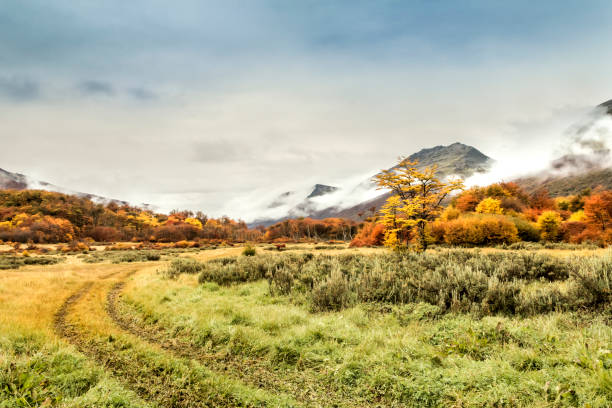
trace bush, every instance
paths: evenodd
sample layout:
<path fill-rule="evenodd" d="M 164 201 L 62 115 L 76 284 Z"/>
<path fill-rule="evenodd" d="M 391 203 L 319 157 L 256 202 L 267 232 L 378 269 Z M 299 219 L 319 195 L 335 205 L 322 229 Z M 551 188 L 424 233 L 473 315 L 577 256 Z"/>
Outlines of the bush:
<path fill-rule="evenodd" d="M 514 224 L 517 230 L 518 237 L 521 241 L 532 242 L 538 242 L 540 239 L 540 231 L 535 224 L 525 219 L 518 217 L 510 217 L 510 219 Z"/>
<path fill-rule="evenodd" d="M 106 252 L 96 252 L 86 255 L 82 258 L 84 263 L 101 263 L 107 261 L 109 261 L 114 264 L 125 263 L 138 262 L 157 261 L 161 259 L 161 253 L 154 251 L 148 251 L 130 250 L 132 251 Z"/>
<path fill-rule="evenodd" d="M 438 307 L 441 311 L 470 312 L 478 314 L 529 314 L 544 313 L 555 310 L 573 310 L 601 307 L 610 301 L 610 283 L 612 279 L 612 255 L 604 260 L 595 261 L 589 258 L 574 258 L 565 260 L 549 255 L 521 252 L 504 252 L 488 254 L 465 250 L 449 250 L 434 253 L 416 254 L 389 254 L 370 256 L 354 254 L 335 255 L 289 254 L 219 259 L 206 263 L 199 277 L 201 283 L 210 281 L 223 285 L 268 279 L 272 295 L 304 294 L 314 311 L 338 310 L 362 302 L 401 304 L 424 302 Z M 571 294 L 561 290 L 559 282 L 570 289 Z"/>
<path fill-rule="evenodd" d="M 379 224 L 371 222 L 366 222 L 350 244 L 350 247 L 379 246 L 383 246 L 385 228 L 383 224 Z"/>
<path fill-rule="evenodd" d="M 247 245 L 242 252 L 242 255 L 245 256 L 252 256 L 256 255 L 256 249 L 253 247 L 249 245 Z"/>
<path fill-rule="evenodd" d="M 164 275 L 168 277 L 173 279 L 184 273 L 189 274 L 196 274 L 200 272 L 204 269 L 204 264 L 192 258 L 175 258 L 170 264 L 168 268 L 164 271 Z"/>
<path fill-rule="evenodd" d="M 0 270 L 17 269 L 25 265 L 50 265 L 59 263 L 64 261 L 66 258 L 55 256 L 26 256 L 28 257 L 10 256 L 12 255 L 6 256 L 2 255 L 0 258 Z"/>
<path fill-rule="evenodd" d="M 462 246 L 473 246 L 492 245 L 504 243 L 507 244 L 518 241 L 518 230 L 514 223 L 506 217 L 490 215 L 478 216 L 464 217 L 449 221 L 437 221 L 432 224 L 430 233 L 436 244 L 442 241 L 448 245 Z"/>

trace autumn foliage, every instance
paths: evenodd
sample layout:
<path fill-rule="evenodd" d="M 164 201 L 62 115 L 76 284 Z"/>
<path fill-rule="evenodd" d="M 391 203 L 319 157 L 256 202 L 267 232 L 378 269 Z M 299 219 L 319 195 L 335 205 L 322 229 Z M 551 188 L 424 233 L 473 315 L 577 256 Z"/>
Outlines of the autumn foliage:
<path fill-rule="evenodd" d="M 351 247 L 378 246 L 383 245 L 385 228 L 384 225 L 373 222 L 368 222 L 364 224 L 350 244 Z"/>
<path fill-rule="evenodd" d="M 544 189 L 530 195 L 526 193 L 515 183 L 496 183 L 485 187 L 473 187 L 465 190 L 453 197 L 450 203 L 426 229 L 427 239 L 430 244 L 438 244 L 458 246 L 480 246 L 506 244 L 521 241 L 530 241 L 582 243 L 587 242 L 602 245 L 612 244 L 612 192 L 603 190 L 585 191 L 571 196 L 551 198 Z M 380 217 L 371 223 L 364 224 L 352 243 L 353 246 L 374 245 L 372 240 L 367 240 L 376 226 L 379 235 L 384 223 Z"/>
<path fill-rule="evenodd" d="M 174 212 L 169 215 L 159 214 L 136 207 L 126 205 L 120 206 L 113 202 L 107 205 L 97 204 L 88 199 L 59 193 L 34 190 L 13 191 L 4 189 L 0 194 L 0 240 L 17 242 L 52 243 L 89 239 L 99 242 L 128 241 L 172 242 L 199 240 L 237 241 L 256 240 L 263 236 L 261 231 L 247 228 L 246 223 L 227 218 L 213 219 L 199 212 L 195 214 L 189 211 Z"/>

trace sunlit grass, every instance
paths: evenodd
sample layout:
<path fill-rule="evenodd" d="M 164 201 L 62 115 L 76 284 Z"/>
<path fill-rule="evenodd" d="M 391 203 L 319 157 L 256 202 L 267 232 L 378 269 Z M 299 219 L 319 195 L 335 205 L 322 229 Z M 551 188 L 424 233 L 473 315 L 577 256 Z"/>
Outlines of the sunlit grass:
<path fill-rule="evenodd" d="M 438 307 L 423 303 L 402 305 L 362 304 L 337 312 L 311 313 L 306 296 L 295 293 L 290 296 L 271 296 L 266 281 L 223 287 L 211 282 L 198 284 L 196 275 L 180 275 L 176 280 L 166 279 L 162 273 L 169 261 L 121 264 L 84 264 L 75 256 L 68 256 L 65 263 L 0 271 L 0 386 L 11 384 L 11 401 L 4 393 L 0 408 L 18 406 L 15 397 L 20 394 L 30 404 L 70 407 L 118 406 L 143 407 L 154 406 L 128 389 L 132 381 L 143 381 L 163 370 L 161 387 L 182 386 L 194 395 L 221 395 L 220 400 L 272 406 L 294 405 L 290 397 L 272 389 L 258 390 L 237 380 L 240 364 L 257 364 L 259 374 L 284 383 L 280 388 L 304 393 L 308 406 L 330 406 L 332 398 L 338 406 L 503 406 L 546 407 L 579 406 L 608 407 L 612 398 L 612 332 L 607 315 L 580 312 L 540 314 L 526 318 L 503 316 L 478 317 L 467 314 L 442 313 Z M 122 330 L 106 314 L 106 296 L 112 286 L 133 271 L 124 290 L 125 310 L 146 325 L 162 328 L 168 340 L 185 339 L 220 360 L 232 358 L 234 363 L 222 374 L 208 371 L 205 362 L 192 362 Z M 55 335 L 53 317 L 65 299 L 89 281 L 95 282 L 90 291 L 70 309 L 69 320 L 77 326 L 86 343 L 117 367 L 111 370 L 103 367 L 93 351 L 84 355 Z M 241 246 L 178 254 L 204 261 L 218 257 L 240 256 Z M 378 248 L 356 249 L 313 251 L 330 254 L 364 253 L 375 254 L 385 251 Z M 559 256 L 582 256 L 593 252 L 543 250 Z M 312 245 L 298 245 L 288 252 L 312 251 Z"/>

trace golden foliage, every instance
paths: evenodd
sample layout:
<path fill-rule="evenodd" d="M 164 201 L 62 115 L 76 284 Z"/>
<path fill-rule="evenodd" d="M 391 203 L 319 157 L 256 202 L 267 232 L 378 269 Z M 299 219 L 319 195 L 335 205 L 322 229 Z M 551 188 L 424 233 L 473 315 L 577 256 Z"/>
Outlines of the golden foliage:
<path fill-rule="evenodd" d="M 417 169 L 418 162 L 405 159 L 401 159 L 398 165 L 391 169 L 382 171 L 373 178 L 380 189 L 389 189 L 393 194 L 381 209 L 382 223 L 385 227 L 385 245 L 394 248 L 398 248 L 404 245 L 414 229 L 415 233 L 417 250 L 425 250 L 427 246 L 426 225 L 440 215 L 443 209 L 442 201 L 453 191 L 463 188 L 463 180 L 440 181 L 436 176 L 437 166 Z"/>

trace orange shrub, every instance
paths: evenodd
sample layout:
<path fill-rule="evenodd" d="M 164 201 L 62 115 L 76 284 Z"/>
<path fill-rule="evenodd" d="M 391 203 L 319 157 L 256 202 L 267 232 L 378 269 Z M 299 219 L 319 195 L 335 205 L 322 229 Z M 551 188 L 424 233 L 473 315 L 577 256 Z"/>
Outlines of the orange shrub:
<path fill-rule="evenodd" d="M 102 226 L 98 226 L 93 228 L 87 232 L 88 236 L 92 238 L 95 242 L 110 242 L 115 241 L 120 239 L 121 234 L 117 229 L 113 227 Z"/>
<path fill-rule="evenodd" d="M 474 211 L 479 202 L 481 201 L 482 197 L 478 195 L 471 191 L 466 191 L 457 197 L 455 203 L 455 207 L 459 210 L 463 212 L 467 212 Z"/>
<path fill-rule="evenodd" d="M 189 241 L 183 240 L 175 243 L 174 246 L 176 248 L 192 248 L 200 245 L 193 241 Z"/>
<path fill-rule="evenodd" d="M 559 232 L 561 237 L 563 241 L 574 243 L 580 243 L 587 238 L 583 236 L 583 232 L 587 229 L 588 225 L 586 222 L 578 221 L 569 221 L 562 224 Z"/>
<path fill-rule="evenodd" d="M 384 225 L 369 222 L 364 224 L 362 228 L 351 242 L 349 247 L 379 246 L 383 245 L 384 235 Z"/>

